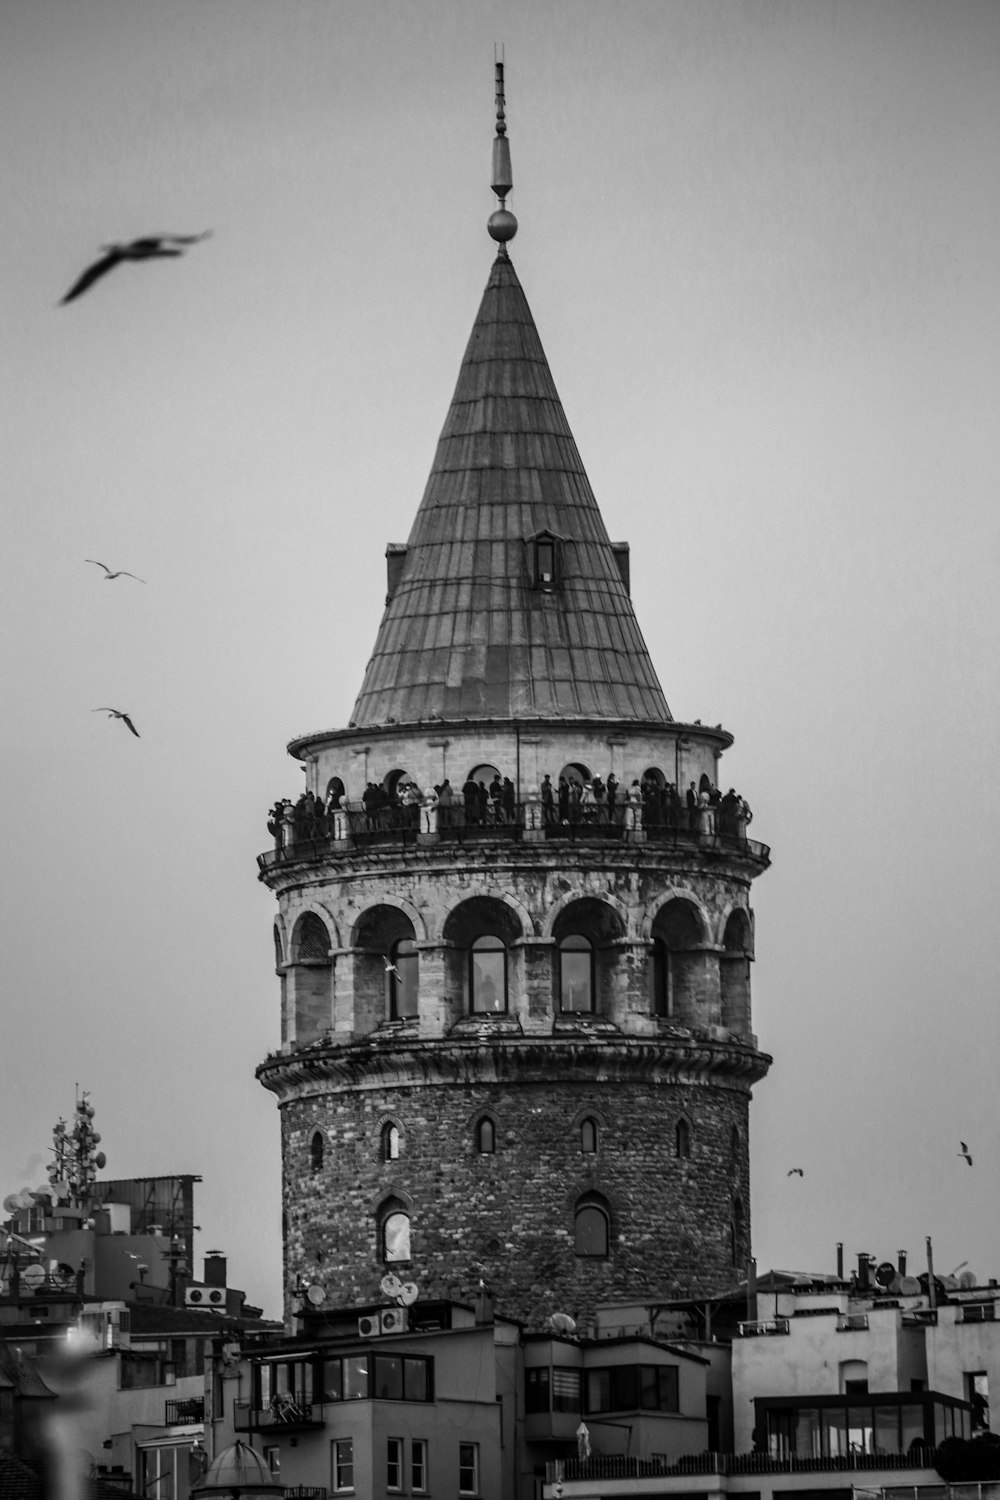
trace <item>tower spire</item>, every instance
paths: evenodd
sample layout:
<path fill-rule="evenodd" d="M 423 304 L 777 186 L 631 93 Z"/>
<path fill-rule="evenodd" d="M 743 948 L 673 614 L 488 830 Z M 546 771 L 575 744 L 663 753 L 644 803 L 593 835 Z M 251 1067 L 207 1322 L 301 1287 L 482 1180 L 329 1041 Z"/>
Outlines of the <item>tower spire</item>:
<path fill-rule="evenodd" d="M 513 188 L 509 143 L 506 136 L 504 77 L 504 63 L 501 48 L 501 57 L 495 61 L 496 113 L 496 133 L 493 145 L 492 170 L 492 187 L 501 205 L 488 219 L 488 234 L 501 245 L 500 255 L 506 256 L 505 244 L 517 234 L 517 219 L 506 207 L 506 196 Z"/>

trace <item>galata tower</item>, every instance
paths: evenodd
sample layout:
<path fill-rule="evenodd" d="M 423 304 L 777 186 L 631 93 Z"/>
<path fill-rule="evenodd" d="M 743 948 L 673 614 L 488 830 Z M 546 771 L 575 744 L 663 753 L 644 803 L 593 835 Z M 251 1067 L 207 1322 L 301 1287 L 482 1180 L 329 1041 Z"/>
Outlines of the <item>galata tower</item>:
<path fill-rule="evenodd" d="M 752 1087 L 770 1065 L 752 1033 L 749 974 L 755 936 L 749 884 L 770 862 L 767 847 L 748 838 L 749 806 L 719 775 L 728 732 L 673 719 L 638 626 L 629 589 L 628 545 L 609 540 L 508 250 L 517 222 L 505 205 L 511 182 L 500 64 L 492 184 L 501 203 L 488 222 L 497 250 L 409 540 L 387 546 L 387 604 L 349 725 L 296 738 L 288 751 L 306 766 L 306 793 L 272 812 L 274 848 L 260 857 L 261 877 L 276 894 L 275 950 L 282 995 L 281 1047 L 257 1071 L 281 1106 L 285 1297 L 289 1309 L 306 1286 L 330 1308 L 378 1302 L 388 1272 L 424 1297 L 470 1301 L 485 1282 L 503 1313 L 535 1326 L 556 1309 L 585 1321 L 598 1301 L 704 1294 L 731 1283 L 750 1255 L 748 1113 Z"/>

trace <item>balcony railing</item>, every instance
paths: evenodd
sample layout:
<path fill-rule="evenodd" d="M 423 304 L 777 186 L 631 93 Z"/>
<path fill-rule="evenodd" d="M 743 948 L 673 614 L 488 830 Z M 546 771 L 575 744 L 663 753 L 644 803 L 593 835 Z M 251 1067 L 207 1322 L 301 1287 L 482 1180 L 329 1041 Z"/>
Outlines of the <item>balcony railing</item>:
<path fill-rule="evenodd" d="M 787 1335 L 790 1331 L 788 1318 L 772 1318 L 774 1319 L 745 1321 L 738 1323 L 738 1332 L 741 1337 L 752 1337 L 782 1335 Z"/>
<path fill-rule="evenodd" d="M 663 1457 L 644 1458 L 622 1455 L 594 1455 L 588 1459 L 570 1458 L 548 1462 L 545 1482 L 552 1483 L 561 1478 L 567 1481 L 660 1477 L 666 1475 L 745 1475 L 922 1469 L 934 1466 L 934 1449 L 922 1448 L 919 1455 L 904 1453 L 853 1452 L 839 1456 L 803 1457 L 792 1455 L 778 1457 L 763 1453 L 728 1454 L 707 1452 L 683 1457 L 671 1464 Z"/>
<path fill-rule="evenodd" d="M 166 1401 L 164 1422 L 166 1426 L 200 1423 L 204 1421 L 204 1397 L 193 1397 L 186 1399 L 174 1399 Z"/>
<path fill-rule="evenodd" d="M 250 1402 L 234 1401 L 234 1428 L 236 1432 L 268 1431 L 278 1428 L 287 1431 L 321 1428 L 325 1425 L 321 1410 L 313 1408 L 312 1404 L 300 1402 L 290 1397 L 283 1399 L 277 1398 L 265 1407 L 254 1407 Z"/>
<path fill-rule="evenodd" d="M 684 848 L 745 855 L 767 864 L 770 858 L 769 846 L 747 838 L 744 820 L 712 809 L 689 820 L 685 809 L 663 813 L 632 802 L 617 803 L 613 808 L 580 806 L 564 818 L 538 801 L 527 801 L 506 810 L 490 810 L 483 815 L 469 816 L 462 805 L 447 807 L 424 805 L 389 807 L 369 811 L 348 807 L 317 815 L 306 821 L 285 820 L 275 838 L 275 847 L 257 857 L 261 872 L 288 863 L 321 858 L 355 848 L 444 843 L 466 844 L 527 841 L 649 843 L 668 849 Z"/>
<path fill-rule="evenodd" d="M 284 1490 L 284 1500 L 327 1500 L 328 1490 L 323 1486 L 310 1486 L 301 1485 L 297 1486 L 286 1486 Z"/>

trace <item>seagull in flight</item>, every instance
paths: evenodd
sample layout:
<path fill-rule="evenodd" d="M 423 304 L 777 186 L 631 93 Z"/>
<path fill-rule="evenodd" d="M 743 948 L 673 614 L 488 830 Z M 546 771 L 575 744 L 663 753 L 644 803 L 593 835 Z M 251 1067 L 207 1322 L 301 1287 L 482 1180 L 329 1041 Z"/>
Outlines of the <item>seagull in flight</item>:
<path fill-rule="evenodd" d="M 399 977 L 399 971 L 396 965 L 391 960 L 389 956 L 384 954 L 383 957 L 386 973 L 392 973 Z"/>
<path fill-rule="evenodd" d="M 123 711 L 108 707 L 100 707 L 91 710 L 97 712 L 105 712 L 110 716 L 122 720 L 135 737 L 140 737 L 139 732 L 135 727 L 128 714 Z"/>
<path fill-rule="evenodd" d="M 143 237 L 129 242 L 102 246 L 103 255 L 88 267 L 60 300 L 60 305 L 64 305 L 82 295 L 99 279 L 121 262 L 127 260 L 139 261 L 155 258 L 181 256 L 184 252 L 182 247 L 193 244 L 208 237 L 212 231 L 194 235 L 159 235 Z"/>
<path fill-rule="evenodd" d="M 967 1164 L 971 1167 L 973 1164 L 973 1160 L 966 1142 L 960 1141 L 961 1150 L 957 1154 L 966 1160 Z"/>
<path fill-rule="evenodd" d="M 105 581 L 109 581 L 124 576 L 132 578 L 137 581 L 146 582 L 139 577 L 125 570 L 112 571 L 102 562 L 92 559 L 85 559 L 86 562 L 102 567 L 105 573 Z"/>
<path fill-rule="evenodd" d="M 793 1175 L 799 1175 L 800 1177 L 804 1177 L 804 1170 L 800 1166 L 795 1168 L 789 1169 L 786 1175 L 790 1176 Z"/>

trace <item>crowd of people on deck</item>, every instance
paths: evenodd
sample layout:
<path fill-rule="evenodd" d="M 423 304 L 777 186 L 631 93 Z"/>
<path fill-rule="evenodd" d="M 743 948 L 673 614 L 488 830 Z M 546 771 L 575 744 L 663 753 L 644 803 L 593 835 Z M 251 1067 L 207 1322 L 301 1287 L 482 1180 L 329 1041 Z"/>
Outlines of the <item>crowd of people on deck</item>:
<path fill-rule="evenodd" d="M 307 790 L 294 802 L 281 798 L 270 808 L 267 825 L 277 848 L 287 843 L 336 837 L 336 812 L 345 810 L 351 815 L 351 833 L 420 829 L 422 810 L 428 812 L 427 825 L 440 831 L 448 829 L 511 826 L 522 821 L 513 780 L 497 772 L 489 782 L 470 775 L 460 788 L 453 788 L 448 778 L 424 792 L 414 781 L 400 779 L 390 790 L 380 782 L 369 781 L 359 803 L 349 806 L 341 781 L 335 777 L 324 800 Z M 731 787 L 724 795 L 704 774 L 698 784 L 692 780 L 682 796 L 676 785 L 651 774 L 632 781 L 626 789 L 611 772 L 604 778 L 561 774 L 555 786 L 547 773 L 530 800 L 540 803 L 543 826 L 622 825 L 629 810 L 641 810 L 644 829 L 743 838 L 753 815 L 746 800 Z"/>

